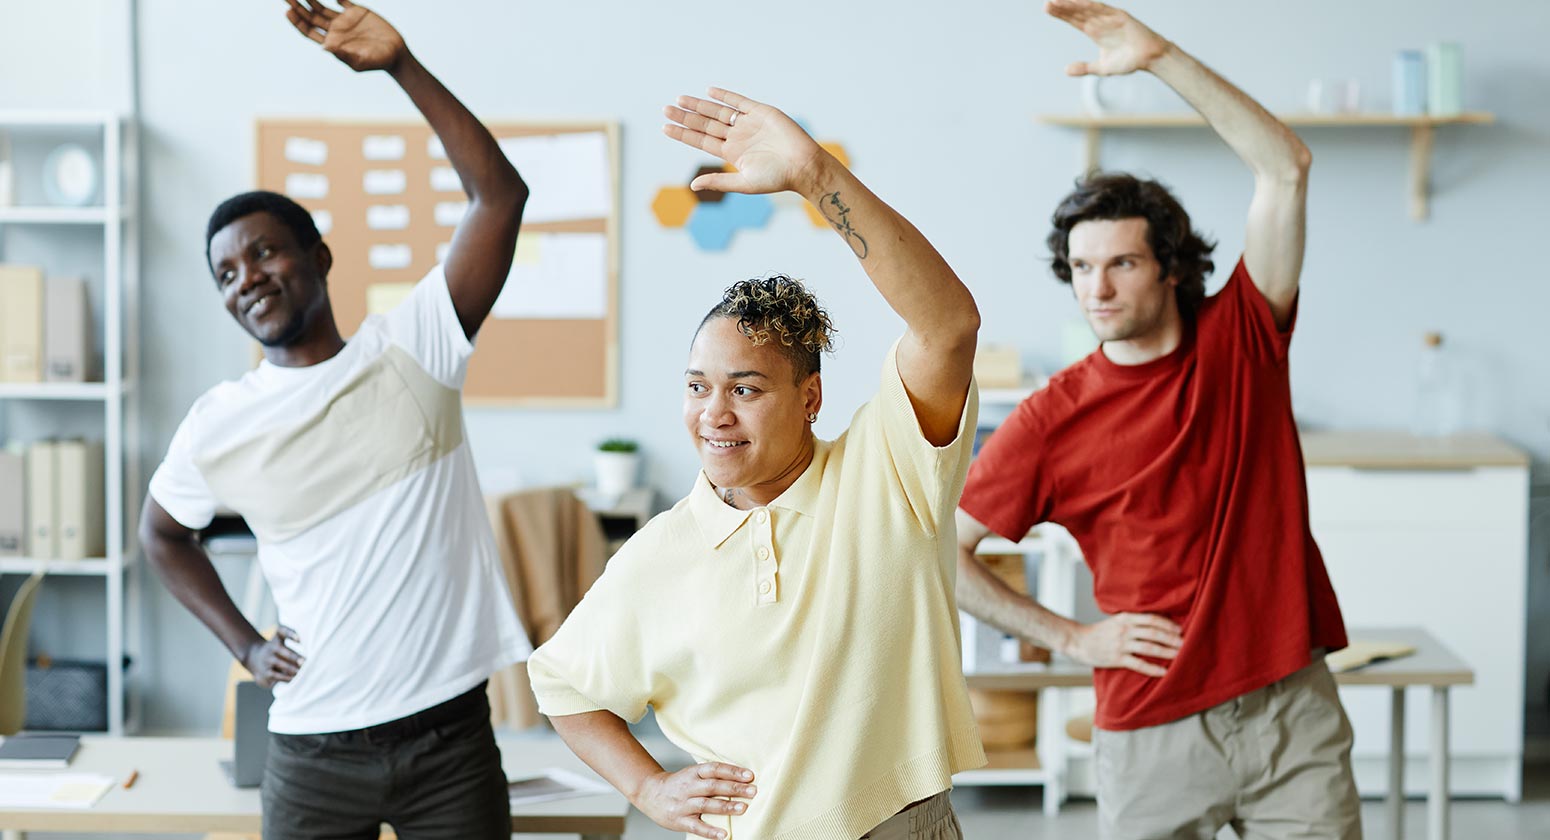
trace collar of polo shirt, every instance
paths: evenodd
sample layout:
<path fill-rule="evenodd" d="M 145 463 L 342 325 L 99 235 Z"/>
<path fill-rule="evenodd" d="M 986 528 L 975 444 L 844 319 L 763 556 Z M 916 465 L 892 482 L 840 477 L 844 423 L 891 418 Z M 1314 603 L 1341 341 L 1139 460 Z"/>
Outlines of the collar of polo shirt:
<path fill-rule="evenodd" d="M 689 498 L 689 506 L 703 536 L 710 548 L 719 548 L 753 513 L 766 508 L 777 508 L 811 516 L 817 508 L 823 468 L 829 454 L 831 442 L 816 439 L 813 458 L 800 477 L 778 497 L 762 508 L 743 510 L 732 507 L 722 500 L 704 472 L 700 472 Z"/>

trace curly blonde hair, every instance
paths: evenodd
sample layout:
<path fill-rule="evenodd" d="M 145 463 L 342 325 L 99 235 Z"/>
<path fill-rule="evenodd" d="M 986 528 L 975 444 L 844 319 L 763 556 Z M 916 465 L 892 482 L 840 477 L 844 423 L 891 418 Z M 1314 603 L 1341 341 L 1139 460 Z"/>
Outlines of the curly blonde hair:
<path fill-rule="evenodd" d="M 832 352 L 835 329 L 828 313 L 800 281 L 785 275 L 773 275 L 768 277 L 745 280 L 733 284 L 724 291 L 722 299 L 702 320 L 700 327 L 715 318 L 736 318 L 738 329 L 758 347 L 774 340 L 781 353 L 792 362 L 797 381 L 821 369 L 821 354 Z"/>

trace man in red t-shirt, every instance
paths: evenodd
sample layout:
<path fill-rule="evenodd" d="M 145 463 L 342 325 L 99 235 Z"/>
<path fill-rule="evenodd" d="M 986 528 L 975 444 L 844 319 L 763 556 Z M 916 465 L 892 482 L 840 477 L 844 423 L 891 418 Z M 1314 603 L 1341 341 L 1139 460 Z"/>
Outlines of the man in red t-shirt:
<path fill-rule="evenodd" d="M 1100 47 L 1097 62 L 1071 64 L 1069 75 L 1114 75 L 1146 69 L 1176 89 L 1247 164 L 1256 178 L 1242 257 L 1221 293 L 1204 296 L 1212 245 L 1194 232 L 1183 208 L 1162 184 L 1119 174 L 1090 175 L 1056 209 L 1049 238 L 1055 274 L 1072 289 L 1102 346 L 1018 406 L 975 459 L 959 508 L 960 606 L 985 621 L 1095 667 L 1097 776 L 1101 834 L 1104 838 L 1211 837 L 1229 822 L 1245 837 L 1360 837 L 1358 802 L 1350 768 L 1351 730 L 1321 654 L 1347 644 L 1340 611 L 1308 523 L 1304 466 L 1291 408 L 1287 361 L 1302 264 L 1309 151 L 1291 131 L 1240 91 L 1123 11 L 1088 0 L 1053 0 L 1046 10 L 1087 34 Z M 1110 618 L 1087 626 L 1055 614 L 998 581 L 973 555 L 977 544 L 992 531 L 1015 541 L 1039 522 L 1059 523 L 1075 536 L 1093 573 L 1096 603 Z"/>

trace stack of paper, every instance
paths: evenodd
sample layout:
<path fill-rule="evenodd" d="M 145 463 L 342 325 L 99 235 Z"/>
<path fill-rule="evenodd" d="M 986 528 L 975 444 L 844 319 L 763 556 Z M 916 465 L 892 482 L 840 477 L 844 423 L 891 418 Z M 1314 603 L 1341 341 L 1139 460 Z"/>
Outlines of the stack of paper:
<path fill-rule="evenodd" d="M 75 773 L 2 773 L 0 777 L 0 809 L 26 810 L 37 809 L 83 809 L 92 807 L 116 782 L 112 777 L 97 774 Z"/>

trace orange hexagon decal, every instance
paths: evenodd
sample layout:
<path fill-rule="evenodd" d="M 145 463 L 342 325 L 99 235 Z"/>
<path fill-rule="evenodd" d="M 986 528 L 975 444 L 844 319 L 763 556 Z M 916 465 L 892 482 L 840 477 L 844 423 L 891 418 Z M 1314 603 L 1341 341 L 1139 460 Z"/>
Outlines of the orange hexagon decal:
<path fill-rule="evenodd" d="M 850 166 L 850 161 L 847 151 L 841 143 L 837 142 L 822 142 L 818 144 L 833 156 L 844 166 L 848 169 Z"/>
<path fill-rule="evenodd" d="M 697 203 L 694 193 L 685 186 L 671 186 L 660 189 L 651 205 L 653 213 L 662 226 L 672 228 L 680 228 L 684 226 Z"/>

